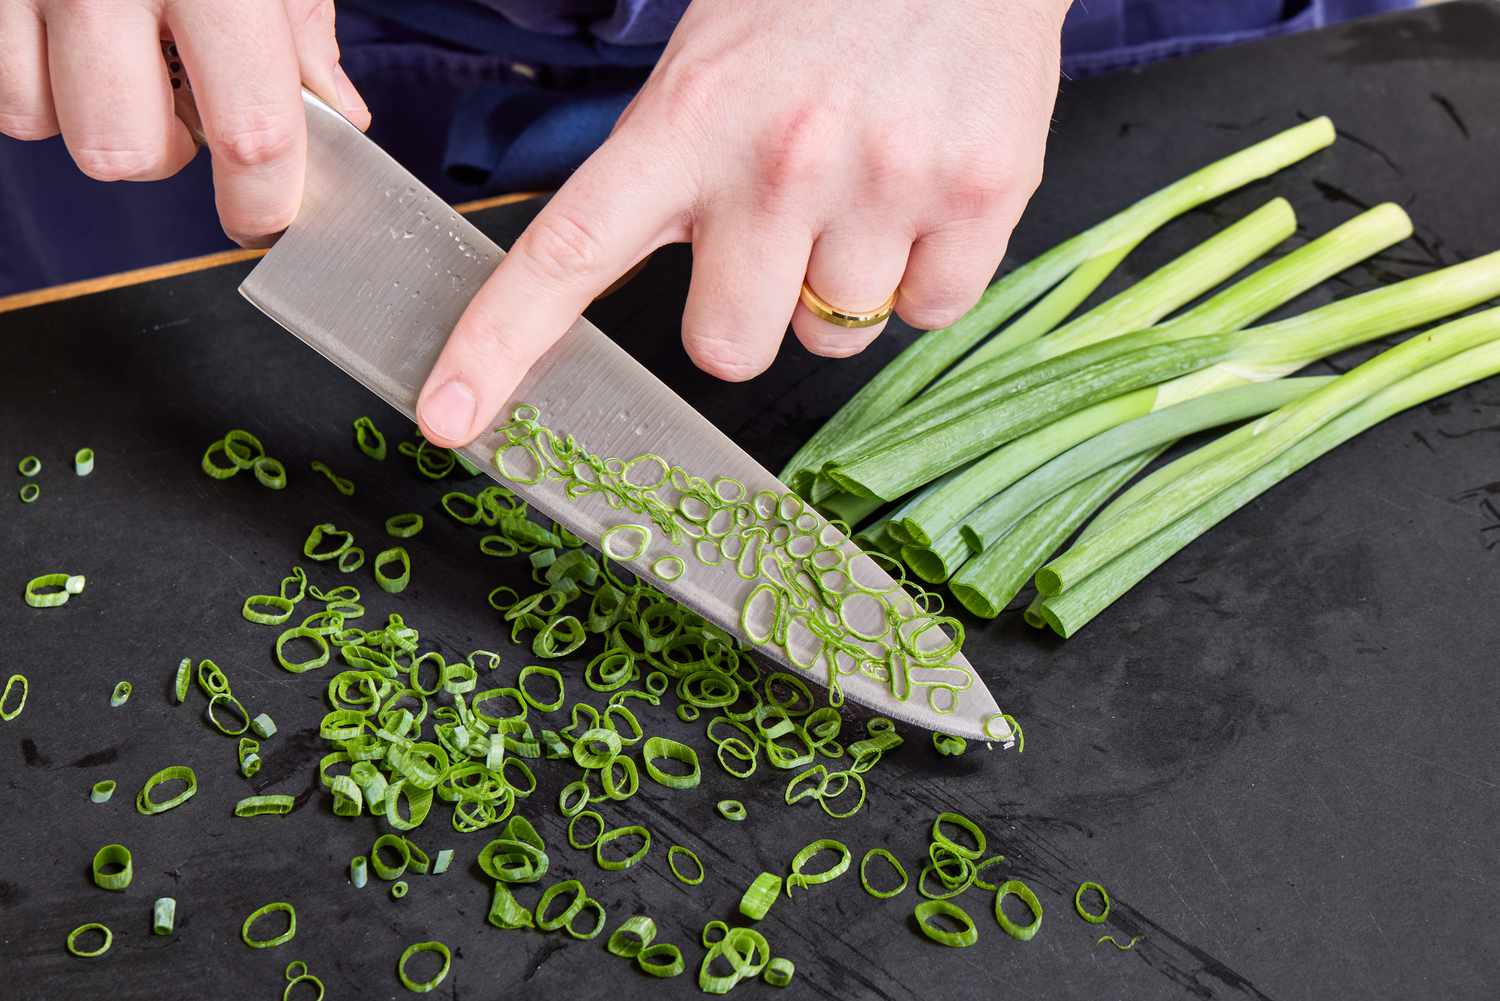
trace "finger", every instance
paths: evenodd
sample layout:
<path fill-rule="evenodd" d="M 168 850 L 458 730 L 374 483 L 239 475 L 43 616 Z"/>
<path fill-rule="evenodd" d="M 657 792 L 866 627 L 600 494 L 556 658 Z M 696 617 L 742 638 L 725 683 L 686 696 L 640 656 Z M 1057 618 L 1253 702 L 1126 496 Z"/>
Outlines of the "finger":
<path fill-rule="evenodd" d="M 40 140 L 56 135 L 59 130 L 53 106 L 46 54 L 46 28 L 40 16 L 32 6 L 22 0 L 0 0 L 0 36 L 6 48 L 5 57 L 0 59 L 0 133 L 22 140 Z"/>
<path fill-rule="evenodd" d="M 295 41 L 302 80 L 305 86 L 341 113 L 361 130 L 369 129 L 370 113 L 364 101 L 339 64 L 340 54 L 335 32 L 335 10 L 333 0 L 286 0 L 285 8 Z"/>
<path fill-rule="evenodd" d="M 283 6 L 265 2 L 226 4 L 183 1 L 169 8 L 169 21 L 188 72 L 211 153 L 217 205 L 222 225 L 230 237 L 245 245 L 263 243 L 290 224 L 300 203 L 305 167 L 306 132 L 296 51 Z"/>
<path fill-rule="evenodd" d="M 660 146 L 621 136 L 611 139 L 586 161 L 533 221 L 467 307 L 423 387 L 417 406 L 419 425 L 426 438 L 447 448 L 469 443 L 494 418 L 534 361 L 565 333 L 589 302 L 647 253 L 684 235 L 689 180 L 660 153 Z"/>
<path fill-rule="evenodd" d="M 47 24 L 49 74 L 58 123 L 70 155 L 85 174 L 97 180 L 155 180 L 172 175 L 190 160 L 196 150 L 187 129 L 174 114 L 170 85 L 160 50 L 157 14 L 129 0 L 102 3 L 56 5 Z"/>
<path fill-rule="evenodd" d="M 847 312 L 866 312 L 879 309 L 896 289 L 906 265 L 911 237 L 896 231 L 877 233 L 851 227 L 827 229 L 819 235 L 812 249 L 806 279 L 809 288 L 831 306 Z M 886 325 L 885 321 L 864 328 L 848 328 L 823 320 L 799 300 L 791 325 L 799 339 L 812 353 L 829 357 L 846 357 L 860 352 L 882 332 Z"/>
<path fill-rule="evenodd" d="M 683 348 L 698 367 L 722 380 L 743 381 L 763 372 L 774 360 L 794 310 L 812 242 L 810 233 L 802 227 L 728 209 L 707 212 L 693 229 L 693 270 L 683 318 Z"/>
<path fill-rule="evenodd" d="M 969 222 L 954 224 L 926 233 L 913 244 L 897 297 L 896 312 L 905 322 L 918 329 L 941 329 L 954 323 L 976 303 L 1000 266 L 1014 220 L 1009 218 L 993 222 Z"/>

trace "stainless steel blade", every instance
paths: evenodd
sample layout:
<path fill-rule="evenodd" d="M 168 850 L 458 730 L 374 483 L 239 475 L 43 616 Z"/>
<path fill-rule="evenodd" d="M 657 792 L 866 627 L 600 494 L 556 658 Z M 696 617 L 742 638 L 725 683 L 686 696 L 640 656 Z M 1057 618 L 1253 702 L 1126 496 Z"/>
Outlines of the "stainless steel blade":
<path fill-rule="evenodd" d="M 418 393 L 450 331 L 470 299 L 503 257 L 502 251 L 327 105 L 307 94 L 309 136 L 306 186 L 297 219 L 239 288 L 250 302 L 409 418 L 413 416 Z M 753 490 L 787 494 L 787 488 L 588 321 L 581 319 L 531 370 L 498 420 L 503 423 L 520 402 L 539 408 L 543 422 L 602 456 L 630 457 L 653 452 L 699 476 L 731 476 Z M 938 713 L 921 698 L 897 699 L 888 683 L 855 672 L 840 679 L 847 698 L 925 728 L 1009 744 L 1013 736 L 1004 722 L 992 719 L 989 738 L 981 728 L 999 710 L 977 675 L 961 656 L 953 661 L 975 679 L 953 712 Z M 654 585 L 726 630 L 741 636 L 741 610 L 753 585 L 726 567 L 708 567 L 657 535 L 646 560 L 674 551 L 683 556 L 686 570 L 675 582 L 653 580 Z M 495 478 L 580 536 L 594 542 L 623 516 L 595 494 L 569 500 L 556 479 L 529 486 Z M 505 438 L 489 432 L 463 451 L 478 467 L 495 475 L 494 454 Z M 841 535 L 837 541 L 860 565 L 860 578 L 895 586 L 879 568 Z M 758 650 L 786 664 L 781 648 L 766 643 Z M 823 677 L 799 671 L 812 682 Z"/>

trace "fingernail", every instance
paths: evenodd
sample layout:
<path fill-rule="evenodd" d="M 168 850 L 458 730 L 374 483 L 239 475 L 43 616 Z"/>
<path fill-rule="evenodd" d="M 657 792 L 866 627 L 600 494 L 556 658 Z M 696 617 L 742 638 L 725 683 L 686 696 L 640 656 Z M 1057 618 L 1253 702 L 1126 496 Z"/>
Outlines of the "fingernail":
<path fill-rule="evenodd" d="M 355 114 L 364 114 L 368 112 L 367 106 L 340 64 L 335 69 L 335 81 L 339 96 L 342 111 L 348 116 Z"/>
<path fill-rule="evenodd" d="M 454 378 L 443 384 L 420 405 L 419 414 L 424 424 L 432 431 L 446 440 L 461 442 L 467 442 L 476 411 L 476 398 L 471 389 L 460 379 Z"/>

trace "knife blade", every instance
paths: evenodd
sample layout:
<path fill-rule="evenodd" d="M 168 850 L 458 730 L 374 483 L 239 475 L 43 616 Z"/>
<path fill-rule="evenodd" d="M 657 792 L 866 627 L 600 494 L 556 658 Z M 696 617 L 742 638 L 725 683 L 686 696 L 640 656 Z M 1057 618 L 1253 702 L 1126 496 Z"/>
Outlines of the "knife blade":
<path fill-rule="evenodd" d="M 503 257 L 504 252 L 327 104 L 304 90 L 308 129 L 307 172 L 302 203 L 295 221 L 239 287 L 248 301 L 408 418 L 413 418 L 419 390 L 465 306 Z M 529 371 L 496 422 L 504 423 L 518 404 L 536 407 L 540 421 L 601 457 L 656 456 L 708 481 L 727 476 L 744 485 L 748 494 L 790 495 L 785 486 L 586 319 L 581 318 Z M 839 657 L 838 685 L 847 699 L 921 727 L 1009 745 L 1015 740 L 992 697 L 961 652 L 933 668 L 914 666 L 915 659 L 893 654 L 883 677 L 879 666 Z M 662 555 L 679 555 L 685 569 L 674 581 L 647 575 L 650 584 L 809 681 L 827 683 L 827 660 L 816 671 L 798 668 L 798 643 L 753 643 L 741 621 L 757 579 L 745 579 L 729 565 L 707 566 L 665 531 L 656 531 L 644 557 L 629 564 L 640 574 Z M 596 547 L 608 529 L 628 519 L 599 492 L 569 497 L 562 477 L 542 476 L 536 483 L 519 483 L 496 470 L 496 450 L 515 449 L 519 431 L 488 431 L 461 452 L 482 471 Z M 841 555 L 862 586 L 896 604 L 906 597 L 885 571 L 808 508 L 816 533 Z M 874 634 L 886 612 L 863 593 L 846 603 L 847 624 Z M 742 619 L 763 635 L 774 620 L 787 621 L 766 599 Z M 927 651 L 948 644 L 948 636 L 935 626 L 913 629 L 907 640 Z M 888 646 L 904 650 L 894 631 Z M 968 688 L 953 695 L 961 674 Z"/>

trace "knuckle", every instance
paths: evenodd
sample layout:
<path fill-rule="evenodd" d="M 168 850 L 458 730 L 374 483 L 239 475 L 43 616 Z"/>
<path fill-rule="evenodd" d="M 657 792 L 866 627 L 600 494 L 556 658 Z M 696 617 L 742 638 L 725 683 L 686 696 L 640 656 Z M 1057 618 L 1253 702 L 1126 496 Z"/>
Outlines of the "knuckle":
<path fill-rule="evenodd" d="M 653 91 L 658 103 L 670 126 L 681 127 L 696 124 L 711 116 L 714 103 L 722 89 L 719 69 L 710 61 L 693 58 L 675 58 L 662 68 L 660 79 L 660 86 Z"/>
<path fill-rule="evenodd" d="M 295 28 L 302 29 L 313 28 L 332 29 L 335 23 L 335 9 L 333 0 L 292 0 L 288 5 L 289 19 Z"/>
<path fill-rule="evenodd" d="M 557 285 L 571 284 L 580 277 L 596 275 L 600 270 L 606 254 L 602 238 L 593 225 L 571 210 L 556 208 L 541 213 L 522 237 L 523 258 L 539 276 Z"/>
<path fill-rule="evenodd" d="M 964 315 L 975 299 L 965 291 L 959 291 L 955 286 L 903 288 L 897 302 L 897 312 L 905 322 L 918 329 L 940 329 L 951 325 Z"/>
<path fill-rule="evenodd" d="M 774 207 L 784 203 L 794 192 L 820 183 L 828 167 L 827 116 L 825 111 L 811 103 L 804 103 L 776 118 L 757 140 L 755 150 L 757 201 L 765 206 Z"/>
<path fill-rule="evenodd" d="M 812 354 L 822 357 L 837 359 L 848 358 L 863 352 L 884 329 L 886 325 L 883 323 L 866 329 L 843 331 L 833 334 L 819 330 L 805 329 L 800 325 L 795 328 L 800 342 Z"/>
<path fill-rule="evenodd" d="M 256 110 L 242 113 L 231 120 L 216 122 L 213 131 L 215 152 L 235 167 L 256 168 L 279 163 L 293 152 L 298 142 L 297 126 L 287 114 L 265 110 Z"/>
<path fill-rule="evenodd" d="M 141 146 L 127 146 L 115 147 L 85 144 L 72 148 L 72 156 L 80 171 L 92 179 L 102 181 L 117 181 L 146 177 L 158 172 L 163 164 L 163 152 Z"/>

